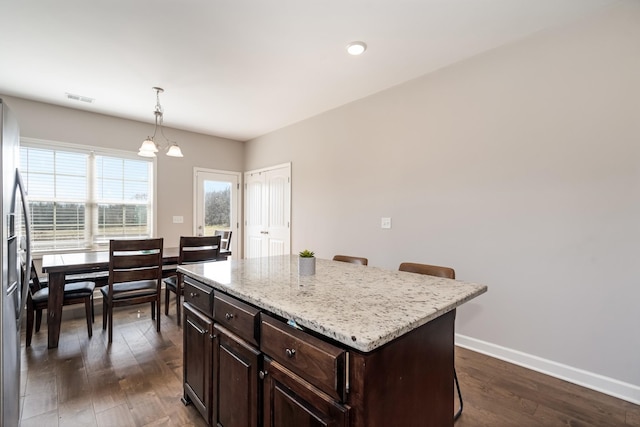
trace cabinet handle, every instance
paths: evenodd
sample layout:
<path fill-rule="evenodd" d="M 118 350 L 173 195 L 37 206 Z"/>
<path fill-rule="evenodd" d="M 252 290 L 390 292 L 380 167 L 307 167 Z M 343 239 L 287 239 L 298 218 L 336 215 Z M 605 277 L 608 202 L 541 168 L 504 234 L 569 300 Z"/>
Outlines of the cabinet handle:
<path fill-rule="evenodd" d="M 196 298 L 200 295 L 199 294 L 194 292 L 190 292 L 190 297 L 195 298 Z"/>
<path fill-rule="evenodd" d="M 268 372 L 266 371 L 259 371 L 259 378 L 262 380 L 266 379 L 265 378 L 268 374 Z"/>
<path fill-rule="evenodd" d="M 201 328 L 197 325 L 192 322 L 193 321 L 188 320 L 187 323 L 196 330 L 199 334 L 203 335 L 207 332 Z"/>
<path fill-rule="evenodd" d="M 265 235 L 270 233 L 267 231 L 260 231 L 261 234 L 265 234 Z"/>
<path fill-rule="evenodd" d="M 287 349 L 289 348 L 285 349 L 285 352 L 288 358 L 293 358 L 295 356 L 296 352 L 296 350 L 294 349 Z"/>
<path fill-rule="evenodd" d="M 225 316 L 226 320 L 231 320 L 234 316 L 234 315 L 230 313 L 226 313 Z"/>

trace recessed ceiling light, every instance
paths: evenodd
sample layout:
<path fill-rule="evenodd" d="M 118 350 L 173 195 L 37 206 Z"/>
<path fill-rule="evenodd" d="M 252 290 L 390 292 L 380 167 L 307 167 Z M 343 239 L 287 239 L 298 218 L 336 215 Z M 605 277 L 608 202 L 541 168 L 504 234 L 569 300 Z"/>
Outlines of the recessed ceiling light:
<path fill-rule="evenodd" d="M 75 94 L 67 93 L 65 93 L 66 97 L 70 100 L 83 102 L 88 103 L 92 103 L 96 100 L 95 99 L 88 97 Z"/>
<path fill-rule="evenodd" d="M 367 45 L 363 42 L 359 41 L 356 41 L 349 43 L 346 48 L 348 53 L 355 56 L 360 55 L 366 51 Z"/>

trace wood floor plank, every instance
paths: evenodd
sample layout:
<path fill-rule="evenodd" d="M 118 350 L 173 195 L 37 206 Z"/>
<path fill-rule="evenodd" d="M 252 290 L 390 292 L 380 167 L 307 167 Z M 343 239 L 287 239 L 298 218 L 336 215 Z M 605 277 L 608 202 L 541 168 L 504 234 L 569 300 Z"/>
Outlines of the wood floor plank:
<path fill-rule="evenodd" d="M 21 420 L 20 427 L 59 427 L 58 418 L 58 410 L 54 410 L 49 412 L 32 417 L 27 418 Z"/>
<path fill-rule="evenodd" d="M 97 421 L 95 415 L 91 394 L 86 395 L 60 404 L 58 411 L 59 421 L 59 426 L 72 427 L 93 427 L 97 426 Z"/>
<path fill-rule="evenodd" d="M 118 382 L 111 382 L 102 384 L 100 381 L 92 382 L 91 392 L 94 411 L 96 413 L 102 412 L 107 410 L 127 403 L 126 394 Z"/>
<path fill-rule="evenodd" d="M 55 395 L 57 392 L 56 380 L 57 376 L 56 372 L 52 371 L 32 371 L 27 373 L 27 380 L 25 386 L 26 387 L 25 394 L 44 394 Z"/>
<path fill-rule="evenodd" d="M 96 419 L 98 427 L 137 427 L 135 421 L 127 404 L 122 404 L 100 412 L 96 413 Z"/>
<path fill-rule="evenodd" d="M 165 411 L 166 407 L 154 392 L 147 392 L 146 394 L 142 395 L 138 393 L 128 395 L 130 411 L 135 421 L 136 425 L 148 425 L 160 420 L 169 420 L 169 414 Z"/>
<path fill-rule="evenodd" d="M 23 408 L 21 416 L 25 419 L 27 419 L 41 415 L 55 410 L 57 418 L 58 401 L 57 394 L 53 393 L 44 393 L 30 394 L 25 395 Z"/>
<path fill-rule="evenodd" d="M 640 427 L 640 406 L 636 405 L 634 406 L 630 406 L 626 411 L 626 418 L 625 418 L 627 426 Z M 628 405 L 632 405 L 630 404 L 627 402 Z"/>

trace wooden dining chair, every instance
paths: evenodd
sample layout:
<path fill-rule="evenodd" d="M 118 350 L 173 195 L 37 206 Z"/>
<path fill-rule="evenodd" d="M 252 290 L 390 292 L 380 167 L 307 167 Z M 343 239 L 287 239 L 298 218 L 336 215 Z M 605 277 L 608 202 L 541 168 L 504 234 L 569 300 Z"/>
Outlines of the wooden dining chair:
<path fill-rule="evenodd" d="M 230 250 L 232 231 L 226 230 L 215 230 L 214 235 L 216 236 L 221 236 L 220 249 L 226 250 Z"/>
<path fill-rule="evenodd" d="M 344 255 L 335 255 L 332 260 L 336 261 L 345 262 L 354 264 L 363 265 L 365 266 L 368 265 L 368 258 L 350 256 Z"/>
<path fill-rule="evenodd" d="M 399 270 L 402 271 L 427 275 L 451 279 L 455 279 L 455 270 L 448 267 L 424 264 L 403 262 L 405 263 L 400 263 Z M 454 415 L 454 421 L 460 417 L 463 409 L 463 401 L 456 370 L 454 365 L 454 381 L 456 388 L 459 401 L 459 409 Z"/>
<path fill-rule="evenodd" d="M 151 318 L 156 320 L 156 329 L 160 333 L 160 307 L 162 276 L 162 262 L 163 238 L 153 238 L 151 239 L 123 240 L 111 240 L 109 251 L 109 271 L 108 284 L 100 288 L 103 298 L 103 330 L 108 328 L 108 342 L 111 343 L 113 338 L 113 311 L 114 307 L 146 303 L 151 303 Z"/>
<path fill-rule="evenodd" d="M 210 261 L 216 261 L 219 257 L 222 235 L 216 235 L 212 236 L 180 236 L 178 265 Z M 182 274 L 178 272 L 173 276 L 164 279 L 165 289 L 165 315 L 168 315 L 169 309 L 170 292 L 176 293 L 176 308 L 177 324 L 181 325 L 181 310 L 180 297 L 183 293 L 183 281 Z"/>
<path fill-rule="evenodd" d="M 34 263 L 32 261 L 29 271 L 29 292 L 27 297 L 26 312 L 27 319 L 26 332 L 26 346 L 30 348 L 32 340 L 34 325 L 34 315 L 35 317 L 35 333 L 39 332 L 42 321 L 42 311 L 48 308 L 49 289 L 46 283 L 39 279 Z M 79 281 L 81 282 L 67 283 L 64 285 L 63 298 L 63 306 L 84 303 L 89 338 L 92 338 L 92 325 L 94 318 L 94 312 L 93 295 L 95 288 L 95 282 L 89 281 Z M 26 277 L 26 266 L 21 263 L 21 272 L 23 278 Z"/>

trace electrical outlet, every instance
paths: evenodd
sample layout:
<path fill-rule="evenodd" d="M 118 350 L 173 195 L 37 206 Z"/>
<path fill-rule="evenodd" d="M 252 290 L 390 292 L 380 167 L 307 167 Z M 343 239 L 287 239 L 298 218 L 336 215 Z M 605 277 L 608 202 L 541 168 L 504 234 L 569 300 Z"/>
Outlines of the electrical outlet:
<path fill-rule="evenodd" d="M 184 222 L 184 220 L 183 216 L 173 216 L 173 223 L 176 224 L 180 224 Z"/>
<path fill-rule="evenodd" d="M 384 229 L 391 229 L 391 218 L 389 217 L 382 217 L 381 220 L 381 228 Z"/>

